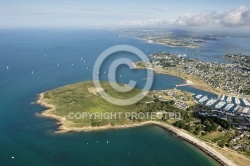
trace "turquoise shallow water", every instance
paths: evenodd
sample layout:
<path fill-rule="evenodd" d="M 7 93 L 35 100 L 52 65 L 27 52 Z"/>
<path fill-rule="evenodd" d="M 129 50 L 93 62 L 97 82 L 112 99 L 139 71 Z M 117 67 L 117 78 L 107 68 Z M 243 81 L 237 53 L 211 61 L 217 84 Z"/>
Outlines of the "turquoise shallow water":
<path fill-rule="evenodd" d="M 37 100 L 37 94 L 57 87 L 81 81 L 92 79 L 92 73 L 86 69 L 92 67 L 97 56 L 105 49 L 116 44 L 129 44 L 137 47 L 150 54 L 156 51 L 170 51 L 174 49 L 159 45 L 142 43 L 142 41 L 130 38 L 122 38 L 118 37 L 118 32 L 95 30 L 74 30 L 69 31 L 51 30 L 0 30 L 0 150 L 0 165 L 116 165 L 188 165 L 218 165 L 215 161 L 196 148 L 186 142 L 172 136 L 164 130 L 155 126 L 147 126 L 138 128 L 85 133 L 53 134 L 57 126 L 54 120 L 43 118 L 37 118 L 36 113 L 45 110 L 41 107 L 30 103 Z M 145 82 L 146 74 L 144 70 L 131 71 L 125 66 L 121 66 L 117 72 L 123 76 L 118 80 L 126 84 L 131 78 L 138 82 L 137 87 L 142 88 Z M 182 79 L 175 77 L 157 74 L 152 89 L 161 89 L 172 88 L 177 84 L 183 83 Z M 108 60 L 104 66 L 103 70 L 106 70 L 109 63 L 116 58 L 127 56 L 134 60 L 139 60 L 132 55 L 124 53 L 120 53 Z M 197 93 L 203 93 L 209 95 L 213 95 L 188 87 L 184 87 L 189 91 Z M 107 80 L 107 75 L 103 74 L 101 80 Z M 196 50 L 189 49 L 190 52 L 196 52 Z M 224 59 L 218 54 L 219 59 Z M 79 59 L 85 59 L 85 63 Z"/>

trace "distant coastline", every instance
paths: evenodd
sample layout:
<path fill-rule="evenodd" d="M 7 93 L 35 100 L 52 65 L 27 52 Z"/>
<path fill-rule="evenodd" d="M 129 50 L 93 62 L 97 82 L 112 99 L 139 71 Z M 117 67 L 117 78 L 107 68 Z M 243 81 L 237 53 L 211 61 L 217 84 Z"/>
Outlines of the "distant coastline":
<path fill-rule="evenodd" d="M 176 42 L 174 39 L 172 39 L 169 41 L 170 43 L 154 41 L 152 37 L 140 37 L 130 36 L 128 37 L 132 37 L 136 39 L 144 41 L 146 43 L 153 44 L 157 44 L 164 45 L 170 47 L 177 47 L 192 48 L 198 48 L 201 46 L 197 45 L 193 45 L 189 44 L 191 45 L 188 44 L 186 45 L 182 43 L 184 45 L 180 45 L 173 43 Z M 171 45 L 171 41 L 173 42 Z M 121 36 L 119 37 L 124 37 L 122 36 Z"/>
<path fill-rule="evenodd" d="M 148 43 L 155 44 L 159 44 L 164 45 L 170 47 L 180 47 L 193 48 L 199 48 L 199 46 L 194 46 L 188 45 L 184 46 L 180 46 L 168 44 L 159 42 L 155 42 L 154 40 L 150 39 L 141 39 L 144 40 Z"/>

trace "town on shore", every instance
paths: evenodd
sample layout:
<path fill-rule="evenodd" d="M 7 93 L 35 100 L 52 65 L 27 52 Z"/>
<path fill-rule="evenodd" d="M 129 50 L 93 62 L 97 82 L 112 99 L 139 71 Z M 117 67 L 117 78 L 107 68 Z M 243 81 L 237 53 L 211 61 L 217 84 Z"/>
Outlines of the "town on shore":
<path fill-rule="evenodd" d="M 173 75 L 188 80 L 188 83 L 182 86 L 190 85 L 203 90 L 217 94 L 217 98 L 208 98 L 208 96 L 200 94 L 194 94 L 193 99 L 195 99 L 196 105 L 186 101 L 190 98 L 186 95 L 180 96 L 176 95 L 177 89 L 173 89 L 172 92 L 164 93 L 159 91 L 157 97 L 162 101 L 167 101 L 166 96 L 171 96 L 175 103 L 179 103 L 174 105 L 177 109 L 182 109 L 193 112 L 191 116 L 197 120 L 190 120 L 189 118 L 178 121 L 172 124 L 178 127 L 186 130 L 204 139 L 211 141 L 221 147 L 227 146 L 226 147 L 245 154 L 248 156 L 250 155 L 250 129 L 250 79 L 249 56 L 238 54 L 229 54 L 224 56 L 233 60 L 231 64 L 208 62 L 204 62 L 181 55 L 177 55 L 172 53 L 162 52 L 151 55 L 153 59 L 151 62 L 137 62 L 135 66 L 138 68 L 149 68 L 161 73 Z M 183 85 L 175 85 L 177 87 Z"/>

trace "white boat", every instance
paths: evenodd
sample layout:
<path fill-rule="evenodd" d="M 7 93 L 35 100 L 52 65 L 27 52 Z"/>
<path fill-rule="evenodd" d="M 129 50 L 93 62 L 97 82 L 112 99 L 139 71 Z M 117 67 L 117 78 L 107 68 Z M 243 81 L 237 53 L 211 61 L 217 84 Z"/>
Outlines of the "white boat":
<path fill-rule="evenodd" d="M 248 113 L 249 108 L 244 108 L 242 112 L 244 113 Z"/>
<path fill-rule="evenodd" d="M 209 97 L 205 96 L 203 97 L 198 101 L 201 103 L 207 100 L 208 98 Z"/>
<path fill-rule="evenodd" d="M 250 106 L 250 104 L 246 99 L 242 99 L 245 105 Z"/>
<path fill-rule="evenodd" d="M 220 102 L 216 104 L 215 108 L 219 109 L 225 105 L 227 103 L 223 101 L 220 101 Z"/>
<path fill-rule="evenodd" d="M 228 96 L 226 101 L 227 103 L 231 103 L 232 99 L 232 97 L 230 96 Z"/>
<path fill-rule="evenodd" d="M 235 104 L 229 104 L 223 109 L 226 111 L 230 110 L 234 105 Z"/>
<path fill-rule="evenodd" d="M 207 104 L 204 104 L 208 106 L 212 100 L 213 99 L 209 99 L 206 103 Z"/>
<path fill-rule="evenodd" d="M 235 99 L 235 103 L 239 105 L 241 103 L 239 98 L 237 96 Z"/>
<path fill-rule="evenodd" d="M 198 99 L 199 99 L 203 96 L 200 94 L 199 94 L 195 97 Z"/>
<path fill-rule="evenodd" d="M 233 109 L 232 113 L 233 112 L 234 112 L 238 111 L 241 107 L 238 105 Z"/>
<path fill-rule="evenodd" d="M 213 102 L 209 103 L 212 105 L 217 102 L 217 99 L 214 99 Z"/>
<path fill-rule="evenodd" d="M 225 98 L 225 96 L 224 93 L 220 99 L 222 102 Z"/>
<path fill-rule="evenodd" d="M 208 106 L 210 106 L 214 104 L 217 100 L 215 99 L 211 99 L 207 101 L 206 104 Z"/>

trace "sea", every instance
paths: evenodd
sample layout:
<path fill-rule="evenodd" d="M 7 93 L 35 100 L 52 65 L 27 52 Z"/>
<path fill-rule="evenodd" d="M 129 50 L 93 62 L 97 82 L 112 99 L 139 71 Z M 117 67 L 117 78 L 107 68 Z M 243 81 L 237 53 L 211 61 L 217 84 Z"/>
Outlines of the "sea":
<path fill-rule="evenodd" d="M 189 57 L 195 57 L 205 61 L 229 62 L 222 56 L 227 53 L 249 53 L 249 47 L 244 46 L 250 44 L 250 39 L 227 38 L 216 41 L 209 41 L 198 50 L 193 48 L 175 48 L 157 44 L 151 44 L 144 41 L 130 37 L 120 37 L 120 32 L 115 30 L 65 29 L 0 29 L 0 165 L 69 165 L 82 165 L 86 166 L 107 165 L 142 165 L 146 166 L 157 165 L 200 165 L 204 166 L 213 165 L 219 165 L 216 161 L 194 146 L 174 136 L 162 128 L 155 126 L 147 126 L 135 128 L 79 133 L 73 133 L 56 134 L 55 131 L 58 126 L 55 120 L 38 117 L 36 113 L 40 113 L 46 109 L 36 104 L 37 94 L 65 85 L 88 80 L 92 80 L 92 69 L 98 56 L 106 49 L 112 46 L 122 44 L 130 45 L 139 48 L 148 56 L 159 51 L 170 52 L 184 54 Z M 136 80 L 136 88 L 143 88 L 147 79 L 145 70 L 130 70 L 128 66 L 122 64 L 117 70 L 118 82 L 127 84 L 129 80 Z M 186 81 L 177 77 L 160 74 L 155 74 L 152 90 L 170 89 Z M 134 61 L 141 60 L 133 54 L 125 52 L 119 52 L 114 54 L 103 64 L 102 71 L 108 71 L 109 65 L 116 59 L 123 57 L 129 58 Z M 203 94 L 212 98 L 217 96 L 210 93 L 187 86 L 179 88 L 197 94 Z M 108 81 L 108 72 L 102 72 L 101 80 Z"/>

